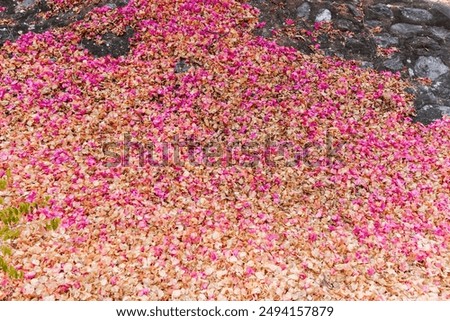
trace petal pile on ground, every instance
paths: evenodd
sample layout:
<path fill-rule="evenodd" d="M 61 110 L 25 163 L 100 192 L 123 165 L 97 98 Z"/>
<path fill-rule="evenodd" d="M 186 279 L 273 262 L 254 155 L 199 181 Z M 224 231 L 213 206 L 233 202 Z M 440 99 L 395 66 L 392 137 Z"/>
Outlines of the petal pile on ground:
<path fill-rule="evenodd" d="M 250 34 L 257 23 L 257 10 L 234 0 L 132 0 L 124 7 L 106 6 L 95 9 L 73 25 L 39 34 L 27 33 L 14 43 L 6 42 L 0 50 L 0 149 L 1 171 L 11 168 L 14 178 L 14 192 L 31 200 L 50 195 L 51 203 L 28 218 L 61 217 L 63 223 L 57 231 L 38 236 L 28 227 L 14 243 L 12 263 L 26 274 L 24 280 L 2 280 L 0 299 L 151 300 L 230 300 L 450 299 L 450 223 L 450 118 L 445 118 L 428 126 L 411 123 L 408 117 L 413 111 L 405 83 L 395 75 L 359 68 L 356 64 L 317 55 L 307 56 Z M 86 38 L 101 45 L 105 33 L 120 35 L 133 29 L 127 56 L 93 56 L 82 44 Z M 74 1 L 54 1 L 57 6 L 66 7 Z"/>

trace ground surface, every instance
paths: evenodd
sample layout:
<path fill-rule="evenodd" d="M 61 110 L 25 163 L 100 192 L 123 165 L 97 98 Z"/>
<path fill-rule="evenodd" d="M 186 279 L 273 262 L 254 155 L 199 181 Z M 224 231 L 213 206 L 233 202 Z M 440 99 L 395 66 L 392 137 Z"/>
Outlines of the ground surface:
<path fill-rule="evenodd" d="M 266 24 L 256 31 L 256 34 L 275 39 L 282 45 L 292 46 L 306 53 L 310 53 L 312 41 L 299 36 L 299 30 L 312 29 L 315 22 L 322 19 L 330 23 L 337 32 L 330 33 L 326 32 L 319 34 L 315 43 L 319 44 L 325 54 L 358 60 L 365 66 L 402 73 L 403 77 L 412 81 L 413 85 L 410 90 L 416 95 L 415 106 L 418 113 L 414 120 L 427 124 L 445 114 L 450 114 L 450 6 L 444 1 L 385 1 L 381 0 L 367 1 L 305 1 L 301 0 L 281 1 L 255 1 L 250 2 L 262 11 L 260 21 Z M 433 79 L 429 85 L 415 80 L 425 77 Z M 291 19 L 294 25 L 286 26 L 286 19 Z M 274 35 L 272 30 L 280 30 L 279 34 Z"/>
<path fill-rule="evenodd" d="M 62 223 L 57 231 L 42 234 L 26 223 L 20 237 L 9 244 L 14 250 L 7 260 L 26 275 L 22 280 L 11 280 L 1 275 L 0 299 L 34 300 L 133 300 L 250 300 L 339 300 L 450 299 L 450 216 L 450 118 L 442 118 L 441 104 L 430 108 L 440 112 L 429 126 L 409 120 L 414 114 L 413 85 L 392 73 L 361 67 L 359 63 L 324 56 L 314 48 L 316 41 L 327 43 L 337 55 L 351 37 L 332 32 L 326 24 L 306 31 L 320 9 L 311 3 L 310 22 L 283 11 L 273 19 L 263 10 L 261 18 L 279 29 L 277 41 L 302 49 L 306 54 L 254 35 L 271 31 L 262 26 L 255 9 L 246 4 L 229 0 L 165 0 L 151 1 L 139 0 L 131 2 L 22 1 L 23 13 L 15 1 L 2 1 L 0 64 L 0 177 L 10 168 L 14 183 L 5 202 L 34 201 L 49 195 L 51 203 L 28 217 L 31 223 L 47 217 L 61 217 Z M 440 25 L 421 24 L 425 44 L 448 45 L 447 36 L 439 41 L 428 32 L 434 27 L 447 29 L 443 9 L 427 8 Z M 355 17 L 353 23 L 372 41 L 377 36 Z M 386 58 L 373 54 L 365 61 L 381 67 Z M 440 103 L 437 87 L 437 76 L 427 87 Z M 382 21 L 381 32 L 397 21 Z M 444 50 L 439 57 L 444 65 L 448 63 Z M 298 1 L 287 2 L 287 6 L 301 5 Z M 284 10 L 271 5 L 268 10 Z M 365 49 L 352 54 L 365 55 Z M 401 11 L 392 12 L 396 20 Z M 333 18 L 337 11 L 329 7 Z M 413 59 L 427 56 L 422 52 Z M 445 34 L 440 28 L 437 37 Z"/>
<path fill-rule="evenodd" d="M 346 1 L 264 0 L 254 0 L 249 2 L 261 10 L 260 21 L 266 24 L 256 30 L 255 34 L 274 39 L 281 45 L 291 46 L 305 53 L 312 53 L 311 45 L 318 43 L 325 54 L 358 60 L 365 66 L 402 73 L 403 77 L 413 82 L 410 91 L 416 96 L 415 105 L 417 113 L 413 120 L 426 124 L 442 117 L 443 114 L 450 114 L 450 7 L 446 1 L 388 1 L 384 0 Z M 76 6 L 55 5 L 51 6 L 52 2 L 31 0 L 26 1 L 4 0 L 1 4 L 5 9 L 3 13 L 5 24 L 0 27 L 0 44 L 9 39 L 13 40 L 28 31 L 42 32 L 49 29 L 67 25 L 83 18 L 92 8 L 104 5 L 123 6 L 128 1 L 120 0 L 113 1 L 101 0 L 91 2 L 87 5 L 81 2 Z M 83 45 L 96 55 L 110 54 L 115 57 L 127 53 L 127 40 L 131 35 L 130 31 L 126 34 L 118 37 L 112 33 L 105 36 L 108 40 L 103 46 L 96 46 L 90 41 L 84 40 Z M 313 30 L 315 21 L 322 19 L 331 24 L 336 31 L 331 34 L 324 32 L 314 40 L 299 35 L 300 30 Z M 431 78 L 432 82 L 427 85 L 419 80 L 424 77 Z M 292 20 L 294 25 L 286 25 L 286 19 Z M 282 32 L 274 35 L 273 30 Z"/>

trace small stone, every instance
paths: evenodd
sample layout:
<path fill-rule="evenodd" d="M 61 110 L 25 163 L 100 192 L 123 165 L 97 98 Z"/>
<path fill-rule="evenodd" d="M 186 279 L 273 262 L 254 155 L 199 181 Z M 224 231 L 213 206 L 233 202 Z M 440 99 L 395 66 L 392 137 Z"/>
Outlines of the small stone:
<path fill-rule="evenodd" d="M 189 70 L 190 66 L 191 65 L 187 64 L 185 59 L 179 59 L 176 64 L 175 67 L 175 73 L 183 73 Z"/>
<path fill-rule="evenodd" d="M 394 35 L 411 36 L 412 36 L 424 30 L 422 26 L 404 23 L 398 23 L 391 26 L 391 31 Z"/>
<path fill-rule="evenodd" d="M 337 19 L 335 23 L 335 27 L 340 30 L 345 31 L 355 31 L 358 29 L 353 22 L 345 19 Z"/>
<path fill-rule="evenodd" d="M 396 56 L 396 57 L 391 58 L 383 62 L 383 66 L 392 71 L 399 71 L 403 69 L 404 67 L 404 65 L 402 61 L 400 56 Z"/>
<path fill-rule="evenodd" d="M 331 11 L 327 9 L 322 9 L 316 17 L 315 22 L 327 22 L 331 21 L 332 17 Z"/>
<path fill-rule="evenodd" d="M 394 16 L 392 10 L 385 4 L 380 4 L 382 3 L 374 5 L 373 5 L 369 7 L 368 8 L 366 15 L 368 19 L 392 19 Z"/>
<path fill-rule="evenodd" d="M 126 28 L 128 29 L 126 33 L 120 36 L 110 32 L 105 33 L 102 37 L 103 43 L 101 44 L 97 44 L 92 40 L 84 38 L 82 39 L 81 44 L 84 47 L 93 55 L 97 57 L 101 57 L 105 56 L 110 55 L 115 58 L 127 55 L 130 49 L 129 38 L 133 35 L 134 30 Z"/>
<path fill-rule="evenodd" d="M 300 18 L 304 19 L 308 19 L 310 14 L 311 8 L 309 3 L 305 2 L 297 8 L 297 17 Z"/>
<path fill-rule="evenodd" d="M 402 19 L 403 17 L 406 22 L 417 23 L 423 23 L 431 21 L 433 19 L 433 15 L 428 11 L 423 9 L 413 8 L 402 8 L 401 11 Z"/>
<path fill-rule="evenodd" d="M 377 45 L 383 48 L 392 47 L 392 46 L 396 46 L 399 44 L 399 40 L 398 37 L 394 37 L 388 34 L 389 33 L 384 33 L 382 34 L 381 34 L 374 36 L 375 41 Z"/>
<path fill-rule="evenodd" d="M 442 61 L 439 57 L 426 57 L 422 56 L 416 61 L 415 65 L 414 70 L 417 76 L 421 77 L 425 77 L 429 78 L 433 80 L 437 79 L 440 76 L 446 73 L 450 70 Z"/>

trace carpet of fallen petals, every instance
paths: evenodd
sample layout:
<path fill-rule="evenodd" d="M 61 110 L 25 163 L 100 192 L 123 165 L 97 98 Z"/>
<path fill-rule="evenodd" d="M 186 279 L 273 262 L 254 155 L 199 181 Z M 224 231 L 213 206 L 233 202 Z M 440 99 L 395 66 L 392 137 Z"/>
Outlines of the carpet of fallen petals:
<path fill-rule="evenodd" d="M 412 99 L 405 91 L 407 85 L 397 75 L 359 68 L 355 63 L 315 55 L 307 56 L 251 34 L 258 23 L 257 9 L 233 0 L 132 0 L 124 7 L 105 6 L 93 10 L 80 22 L 40 34 L 27 33 L 13 43 L 7 42 L 0 49 L 0 174 L 10 167 L 14 178 L 13 192 L 30 201 L 50 195 L 51 203 L 28 218 L 62 217 L 60 229 L 40 236 L 27 226 L 12 246 L 14 250 L 10 262 L 24 273 L 24 279 L 10 280 L 0 273 L 0 299 L 49 300 L 352 300 L 450 299 L 450 121 L 448 117 L 427 126 L 410 122 Z M 82 37 L 100 41 L 103 32 L 124 33 L 128 26 L 134 29 L 129 55 L 117 57 L 95 57 L 80 45 Z M 190 139 L 202 146 L 213 145 L 207 156 L 181 145 L 175 160 L 175 149 L 168 149 L 166 158 L 140 161 L 139 146 L 151 145 L 161 155 L 165 143 Z M 54 6 L 64 8 L 78 1 L 53 1 Z M 185 62 L 184 70 L 177 70 L 180 61 Z M 240 144 L 248 148 L 232 148 Z"/>

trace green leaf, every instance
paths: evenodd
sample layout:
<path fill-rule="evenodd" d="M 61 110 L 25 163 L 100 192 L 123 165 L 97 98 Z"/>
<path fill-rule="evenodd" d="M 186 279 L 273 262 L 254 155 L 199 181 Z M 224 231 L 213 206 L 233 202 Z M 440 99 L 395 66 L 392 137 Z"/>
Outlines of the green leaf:
<path fill-rule="evenodd" d="M 55 230 L 59 227 L 60 223 L 60 218 L 54 218 L 50 220 L 48 224 L 46 224 L 46 229 L 49 230 Z"/>
<path fill-rule="evenodd" d="M 12 253 L 12 251 L 10 247 L 6 246 L 2 246 L 1 249 L 1 253 L 2 251 L 3 255 L 8 255 L 9 257 Z"/>
<path fill-rule="evenodd" d="M 0 196 L 0 270 L 4 271 L 10 278 L 23 278 L 23 272 L 19 271 L 13 266 L 7 263 L 4 257 L 12 255 L 12 248 L 2 244 L 5 241 L 15 239 L 19 237 L 21 232 L 20 224 L 25 215 L 41 206 L 46 206 L 51 197 L 45 197 L 44 201 L 30 202 L 22 202 L 15 206 L 8 206 L 4 207 L 4 198 Z M 8 168 L 6 172 L 6 178 L 0 179 L 0 190 L 6 190 L 12 178 L 11 172 Z M 49 230 L 56 230 L 60 224 L 60 218 L 55 218 L 50 220 L 46 221 L 45 227 Z"/>
<path fill-rule="evenodd" d="M 10 230 L 8 226 L 5 226 L 1 228 L 0 231 L 0 238 L 4 238 L 4 235 Z"/>
<path fill-rule="evenodd" d="M 10 277 L 11 278 L 18 279 L 23 277 L 23 273 L 18 271 L 12 266 L 8 266 L 7 273 Z"/>
<path fill-rule="evenodd" d="M 2 191 L 6 190 L 7 185 L 7 181 L 4 179 L 0 179 L 0 191 Z"/>
<path fill-rule="evenodd" d="M 1 257 L 0 258 L 0 269 L 5 272 L 9 271 L 8 270 L 8 265 L 5 260 Z"/>
<path fill-rule="evenodd" d="M 2 229 L 1 233 L 0 231 L 0 235 L 1 235 L 3 240 L 6 241 L 10 239 L 9 232 L 11 230 L 7 229 Z"/>
<path fill-rule="evenodd" d="M 28 214 L 30 209 L 30 205 L 27 203 L 21 203 L 20 202 L 19 207 L 20 214 Z"/>
<path fill-rule="evenodd" d="M 19 237 L 20 235 L 20 230 L 16 229 L 8 229 L 4 234 L 3 238 L 4 240 L 15 239 Z"/>
<path fill-rule="evenodd" d="M 47 206 L 51 198 L 49 197 L 51 196 L 46 196 L 44 199 L 44 201 L 42 203 L 43 206 Z"/>

